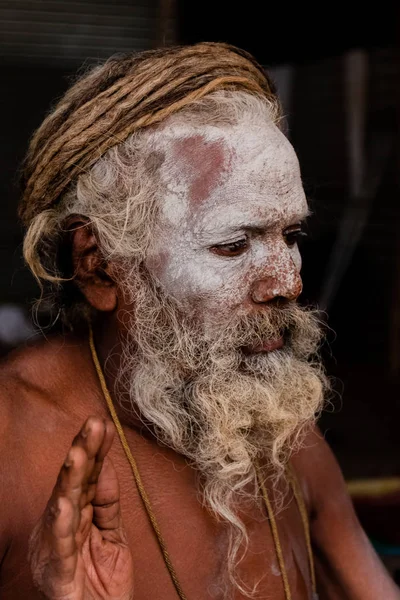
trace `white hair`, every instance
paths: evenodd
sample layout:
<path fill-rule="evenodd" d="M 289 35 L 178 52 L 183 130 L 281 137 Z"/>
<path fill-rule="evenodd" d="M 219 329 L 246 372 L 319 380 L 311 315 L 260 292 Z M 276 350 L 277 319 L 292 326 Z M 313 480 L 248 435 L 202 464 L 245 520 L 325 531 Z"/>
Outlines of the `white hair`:
<path fill-rule="evenodd" d="M 155 126 L 133 134 L 125 141 L 112 147 L 86 173 L 82 173 L 55 207 L 42 212 L 32 222 L 24 239 L 24 256 L 39 283 L 47 282 L 62 299 L 62 290 L 67 287 L 70 293 L 73 288 L 64 284 L 75 275 L 63 266 L 60 256 L 60 248 L 66 236 L 65 224 L 70 215 L 79 215 L 86 218 L 98 240 L 100 250 L 106 260 L 129 260 L 139 264 L 144 260 L 151 241 L 154 222 L 165 191 L 159 175 L 159 169 L 164 156 L 152 146 L 151 141 Z M 279 122 L 279 107 L 278 102 L 241 91 L 217 91 L 194 102 L 170 117 L 156 127 L 158 133 L 180 123 L 190 124 L 194 126 L 211 125 L 223 128 L 241 123 L 258 126 L 264 120 Z"/>

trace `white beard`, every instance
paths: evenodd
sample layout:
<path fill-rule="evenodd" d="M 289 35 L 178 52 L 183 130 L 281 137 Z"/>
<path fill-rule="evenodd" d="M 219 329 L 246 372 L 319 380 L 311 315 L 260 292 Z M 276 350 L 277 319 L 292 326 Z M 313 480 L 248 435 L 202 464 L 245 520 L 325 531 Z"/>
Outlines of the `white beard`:
<path fill-rule="evenodd" d="M 235 567 L 246 550 L 248 541 L 246 530 L 235 509 L 238 502 L 258 498 L 254 462 L 260 459 L 269 466 L 277 483 L 291 454 L 301 443 L 303 436 L 314 421 L 322 406 L 327 381 L 316 355 L 321 337 L 320 329 L 315 315 L 291 303 L 282 308 L 272 307 L 256 317 L 232 319 L 230 323 L 212 324 L 213 340 L 207 339 L 203 325 L 189 322 L 172 299 L 165 296 L 147 274 L 140 275 L 136 272 L 125 278 L 125 291 L 128 300 L 134 300 L 135 309 L 130 317 L 132 323 L 124 348 L 122 364 L 118 380 L 119 390 L 129 397 L 132 408 L 150 422 L 159 440 L 188 458 L 198 472 L 203 503 L 217 516 L 232 525 L 228 558 L 228 572 L 231 583 L 249 595 L 235 577 Z M 287 336 L 283 350 L 248 356 L 240 349 L 278 338 L 283 332 Z"/>

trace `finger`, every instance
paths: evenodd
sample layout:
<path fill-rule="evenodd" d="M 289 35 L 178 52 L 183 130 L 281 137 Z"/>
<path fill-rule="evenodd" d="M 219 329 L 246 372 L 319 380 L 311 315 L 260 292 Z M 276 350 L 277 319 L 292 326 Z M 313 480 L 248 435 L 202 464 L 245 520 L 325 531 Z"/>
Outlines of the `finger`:
<path fill-rule="evenodd" d="M 59 479 L 55 487 L 56 496 L 65 496 L 70 499 L 74 506 L 80 506 L 79 500 L 84 490 L 84 486 L 88 476 L 89 464 L 89 460 L 85 449 L 78 446 L 72 446 L 69 451 L 60 473 Z"/>
<path fill-rule="evenodd" d="M 59 596 L 61 591 L 65 589 L 75 578 L 78 556 L 74 532 L 74 509 L 69 499 L 60 497 L 56 499 L 53 503 L 48 505 L 42 519 L 35 528 L 30 538 L 29 559 L 31 566 L 33 579 L 38 588 L 45 592 L 47 597 Z"/>
<path fill-rule="evenodd" d="M 77 436 L 74 438 L 71 449 L 66 461 L 65 466 L 67 468 L 75 449 L 83 449 L 87 456 L 86 470 L 82 475 L 80 483 L 82 490 L 80 501 L 81 508 L 86 504 L 92 500 L 95 493 L 95 488 L 102 465 L 103 460 L 112 445 L 114 434 L 114 427 L 112 423 L 99 418 L 91 416 L 85 422 Z M 64 468 L 60 474 L 61 486 L 66 474 Z"/>
<path fill-rule="evenodd" d="M 111 421 L 107 420 L 104 423 L 104 434 L 102 443 L 95 457 L 95 463 L 91 472 L 89 482 L 90 484 L 97 483 L 105 456 L 107 455 L 112 445 L 114 437 L 115 431 L 114 425 Z"/>
<path fill-rule="evenodd" d="M 104 461 L 102 470 L 100 474 L 94 498 L 92 502 L 93 508 L 93 521 L 98 528 L 103 531 L 112 530 L 118 530 L 121 526 L 122 521 L 120 511 L 120 496 L 118 480 L 116 472 L 111 460 L 107 456 Z"/>
<path fill-rule="evenodd" d="M 54 508 L 54 517 L 50 528 L 48 540 L 51 550 L 48 567 L 57 578 L 58 583 L 66 584 L 72 581 L 75 575 L 78 556 L 75 538 L 74 517 L 74 508 L 70 500 L 64 497 L 59 497 Z"/>
<path fill-rule="evenodd" d="M 100 471 L 102 461 L 110 449 L 113 441 L 114 433 L 114 427 L 110 420 L 104 420 L 94 416 L 90 416 L 86 421 L 77 435 L 74 439 L 72 446 L 78 446 L 84 448 L 87 453 L 89 460 L 94 459 L 95 462 L 93 471 L 91 473 L 91 478 L 93 481 L 97 478 Z"/>
<path fill-rule="evenodd" d="M 101 447 L 104 437 L 105 426 L 104 422 L 100 419 L 89 417 L 85 422 L 78 434 L 75 437 L 62 467 L 59 473 L 55 489 L 56 495 L 65 488 L 68 484 L 70 479 L 76 474 L 76 470 L 71 469 L 76 459 L 80 464 L 82 450 L 88 459 L 86 460 L 87 473 L 84 473 L 81 482 L 83 486 L 83 477 L 88 478 L 92 470 L 94 463 L 94 458 Z"/>
<path fill-rule="evenodd" d="M 80 510 L 86 503 L 86 488 L 85 479 L 87 478 L 88 462 L 88 458 L 85 450 L 78 446 L 72 446 L 62 467 L 45 512 L 45 524 L 52 525 L 52 514 L 60 498 L 67 498 L 72 505 L 74 511 L 73 522 L 74 531 L 76 534 L 80 521 Z"/>
<path fill-rule="evenodd" d="M 72 446 L 79 446 L 85 449 L 89 459 L 93 459 L 99 452 L 102 446 L 104 440 L 106 429 L 105 421 L 101 418 L 94 416 L 89 416 L 72 442 Z"/>
<path fill-rule="evenodd" d="M 99 449 L 98 456 L 101 461 L 108 453 L 112 445 L 115 433 L 115 428 L 113 424 L 110 420 L 107 419 L 103 421 L 105 428 L 103 442 L 101 448 Z"/>

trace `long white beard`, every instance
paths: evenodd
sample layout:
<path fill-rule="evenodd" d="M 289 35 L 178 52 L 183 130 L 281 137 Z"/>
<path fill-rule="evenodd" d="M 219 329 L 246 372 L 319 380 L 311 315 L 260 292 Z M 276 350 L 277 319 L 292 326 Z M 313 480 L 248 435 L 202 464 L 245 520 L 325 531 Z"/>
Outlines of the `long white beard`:
<path fill-rule="evenodd" d="M 231 582 L 248 596 L 252 594 L 240 584 L 235 574 L 235 568 L 246 550 L 248 542 L 246 530 L 235 508 L 241 502 L 258 499 L 254 462 L 259 459 L 268 466 L 277 483 L 291 454 L 300 444 L 304 434 L 313 423 L 322 405 L 326 379 L 316 354 L 322 337 L 315 315 L 293 304 L 268 308 L 260 316 L 232 318 L 229 323 L 215 323 L 208 330 L 213 332 L 213 338 L 206 334 L 202 324 L 190 322 L 171 298 L 165 297 L 148 275 L 135 273 L 125 278 L 125 288 L 128 299 L 134 299 L 130 330 L 126 341 L 118 384 L 129 398 L 134 412 L 138 411 L 152 426 L 158 439 L 189 459 L 198 472 L 203 503 L 218 517 L 229 523 L 231 532 L 228 556 L 228 571 Z M 241 349 L 278 338 L 283 333 L 287 342 L 282 350 L 247 356 Z"/>

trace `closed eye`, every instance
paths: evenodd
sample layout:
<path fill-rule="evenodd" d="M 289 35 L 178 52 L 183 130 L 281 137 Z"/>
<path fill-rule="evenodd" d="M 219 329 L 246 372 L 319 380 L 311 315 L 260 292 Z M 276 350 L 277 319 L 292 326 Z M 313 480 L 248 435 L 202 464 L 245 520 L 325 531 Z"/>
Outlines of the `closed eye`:
<path fill-rule="evenodd" d="M 216 245 L 210 248 L 211 251 L 219 256 L 232 257 L 238 256 L 244 253 L 248 248 L 248 238 L 244 238 L 230 243 Z"/>
<path fill-rule="evenodd" d="M 283 232 L 283 236 L 285 240 L 288 247 L 292 247 L 301 240 L 299 239 L 306 237 L 307 235 L 302 229 L 301 224 L 297 224 L 288 228 Z"/>

